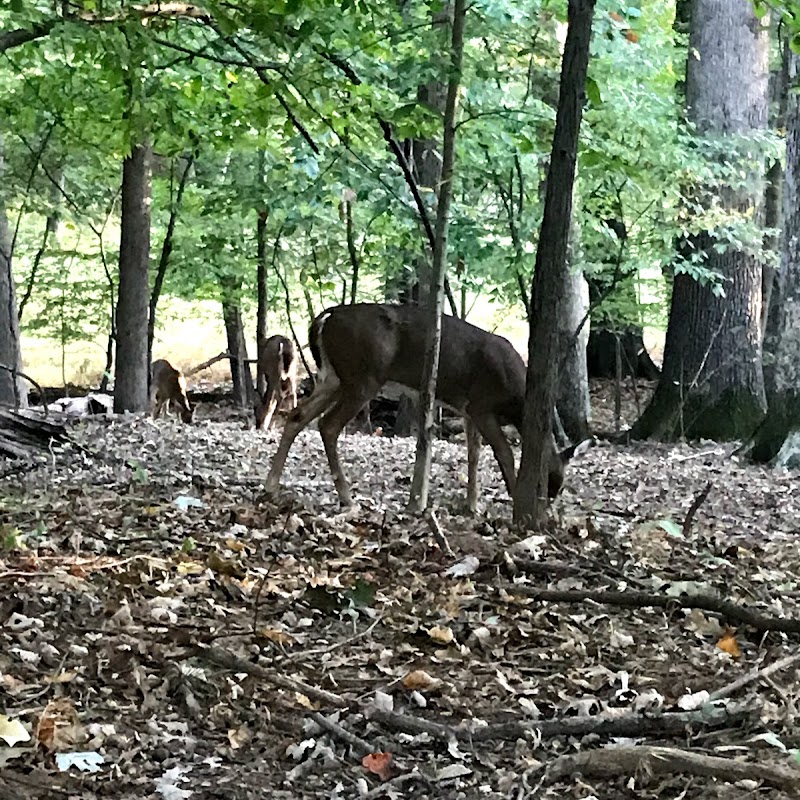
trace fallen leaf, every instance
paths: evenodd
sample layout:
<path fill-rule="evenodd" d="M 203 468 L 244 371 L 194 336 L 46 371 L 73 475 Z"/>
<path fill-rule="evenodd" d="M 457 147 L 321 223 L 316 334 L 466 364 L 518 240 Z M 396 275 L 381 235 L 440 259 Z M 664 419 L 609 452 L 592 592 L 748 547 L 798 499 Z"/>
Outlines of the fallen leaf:
<path fill-rule="evenodd" d="M 32 737 L 19 720 L 10 718 L 4 715 L 0 715 L 0 736 L 10 748 L 20 742 L 28 742 Z"/>
<path fill-rule="evenodd" d="M 390 767 L 393 755 L 389 752 L 379 752 L 366 755 L 362 760 L 362 764 L 367 770 L 376 775 L 383 781 L 389 780 L 391 771 Z"/>
<path fill-rule="evenodd" d="M 741 656 L 741 652 L 732 629 L 728 628 L 725 632 L 721 639 L 719 639 L 716 645 L 717 647 L 730 655 L 734 658 L 738 658 Z"/>
<path fill-rule="evenodd" d="M 433 690 L 437 689 L 442 685 L 442 681 L 432 676 L 424 670 L 414 670 L 406 675 L 402 680 L 402 684 L 406 689 L 418 691 Z"/>
<path fill-rule="evenodd" d="M 428 635 L 435 641 L 445 644 L 449 644 L 454 641 L 455 637 L 452 631 L 449 627 L 438 626 L 434 626 L 427 631 Z"/>

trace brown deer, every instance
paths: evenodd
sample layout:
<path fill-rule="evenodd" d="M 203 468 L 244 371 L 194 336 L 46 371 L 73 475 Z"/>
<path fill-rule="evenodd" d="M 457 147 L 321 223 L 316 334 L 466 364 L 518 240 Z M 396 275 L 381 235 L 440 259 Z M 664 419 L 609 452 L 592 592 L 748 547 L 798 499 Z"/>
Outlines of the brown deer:
<path fill-rule="evenodd" d="M 186 380 L 182 372 L 174 368 L 165 358 L 154 361 L 151 367 L 151 379 L 150 398 L 153 419 L 157 419 L 161 414 L 163 407 L 171 402 L 180 412 L 181 419 L 187 423 L 192 422 L 194 411 L 189 401 L 186 391 Z"/>
<path fill-rule="evenodd" d="M 331 473 L 342 506 L 351 505 L 350 486 L 338 459 L 337 440 L 346 423 L 390 380 L 416 390 L 421 384 L 427 313 L 419 307 L 381 304 L 359 304 L 329 308 L 314 320 L 309 331 L 310 350 L 319 368 L 315 390 L 288 418 L 266 482 L 267 495 L 276 494 L 287 455 L 297 434 L 322 413 L 319 427 Z M 463 414 L 467 423 L 468 471 L 468 507 L 474 512 L 478 505 L 477 471 L 481 433 L 491 446 L 509 494 L 513 494 L 516 477 L 512 450 L 500 426 L 508 424 L 521 428 L 527 367 L 509 341 L 452 316 L 442 317 L 440 361 L 436 394 L 437 400 Z M 558 453 L 553 440 L 548 492 L 553 499 L 562 487 L 565 465 L 577 450 L 575 446 Z"/>
<path fill-rule="evenodd" d="M 294 343 L 283 335 L 273 335 L 265 341 L 263 351 L 259 356 L 259 369 L 266 377 L 266 390 L 255 407 L 256 429 L 269 430 L 275 411 L 284 400 L 288 399 L 293 410 L 297 405 L 297 360 Z"/>

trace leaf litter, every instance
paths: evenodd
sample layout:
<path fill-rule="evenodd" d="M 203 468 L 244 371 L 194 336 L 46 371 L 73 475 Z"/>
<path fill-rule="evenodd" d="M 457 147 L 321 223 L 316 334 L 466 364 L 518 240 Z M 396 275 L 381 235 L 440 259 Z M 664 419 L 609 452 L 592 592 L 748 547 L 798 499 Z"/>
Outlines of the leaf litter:
<path fill-rule="evenodd" d="M 645 767 L 605 775 L 547 774 L 555 759 L 648 744 L 790 769 L 796 763 L 798 682 L 797 662 L 733 689 L 718 701 L 733 722 L 659 730 L 660 717 L 708 707 L 709 697 L 754 671 L 797 653 L 797 634 L 760 631 L 677 601 L 682 593 L 718 596 L 769 616 L 800 619 L 800 554 L 796 476 L 737 463 L 727 445 L 597 445 L 573 464 L 546 530 L 528 537 L 510 528 L 511 504 L 487 447 L 481 457 L 482 515 L 465 515 L 466 451 L 458 442 L 436 442 L 431 495 L 454 557 L 440 551 L 425 521 L 404 512 L 414 454 L 414 440 L 343 435 L 339 447 L 359 504 L 349 511 L 339 509 L 317 432 L 303 432 L 290 454 L 278 503 L 264 502 L 262 487 L 279 434 L 245 430 L 241 423 L 116 418 L 82 423 L 72 431 L 81 448 L 67 444 L 30 473 L 5 481 L 2 502 L 0 708 L 0 794 L 13 798 L 325 798 L 718 797 L 796 797 L 759 776 L 732 784 L 718 778 Z M 521 590 L 647 592 L 677 599 L 664 607 L 536 600 Z M 587 726 L 634 715 L 656 725 L 613 736 Z M 684 527 L 692 502 L 709 481 L 709 495 Z"/>

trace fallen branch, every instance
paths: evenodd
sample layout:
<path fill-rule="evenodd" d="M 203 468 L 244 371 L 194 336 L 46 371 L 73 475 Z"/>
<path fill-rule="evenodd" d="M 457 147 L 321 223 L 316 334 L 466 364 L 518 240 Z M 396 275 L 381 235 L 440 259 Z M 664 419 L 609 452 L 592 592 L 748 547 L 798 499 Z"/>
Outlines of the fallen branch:
<path fill-rule="evenodd" d="M 743 687 L 753 682 L 767 677 L 799 661 L 800 661 L 800 653 L 794 653 L 759 669 L 754 670 L 723 687 L 713 692 L 709 696 L 709 702 L 713 702 L 728 697 Z"/>
<path fill-rule="evenodd" d="M 225 668 L 252 675 L 276 686 L 292 692 L 303 694 L 310 698 L 337 708 L 350 708 L 351 704 L 340 696 L 298 680 L 291 679 L 274 673 L 258 665 L 237 656 L 222 648 L 197 645 L 195 651 L 197 656 Z"/>
<path fill-rule="evenodd" d="M 0 364 L 0 369 L 22 378 L 27 381 L 39 391 L 40 400 L 43 407 L 43 414 L 46 418 L 48 414 L 48 405 L 46 401 L 46 395 L 42 387 L 33 379 L 25 373 L 19 370 L 10 367 L 4 364 Z"/>
<path fill-rule="evenodd" d="M 392 729 L 414 735 L 424 733 L 447 743 L 453 738 L 470 741 L 505 740 L 510 741 L 530 735 L 546 738 L 561 736 L 582 736 L 590 734 L 623 737 L 638 737 L 656 735 L 685 734 L 687 727 L 709 729 L 734 725 L 755 713 L 751 708 L 743 706 L 717 707 L 706 705 L 699 710 L 688 712 L 671 712 L 650 716 L 631 714 L 615 717 L 588 716 L 543 720 L 517 721 L 488 725 L 481 725 L 466 721 L 456 725 L 448 725 L 399 713 L 377 710 L 370 711 L 370 719 L 379 722 Z"/>
<path fill-rule="evenodd" d="M 588 777 L 619 777 L 625 774 L 654 774 L 687 773 L 691 775 L 713 778 L 725 782 L 733 782 L 742 780 L 759 781 L 790 791 L 800 789 L 800 770 L 769 764 L 750 762 L 665 747 L 634 746 L 588 751 L 559 757 L 547 767 L 545 781 L 552 782 L 565 778 L 576 772 Z"/>
<path fill-rule="evenodd" d="M 509 594 L 522 594 L 534 600 L 553 602 L 580 603 L 587 601 L 603 604 L 637 608 L 652 607 L 668 608 L 677 607 L 702 610 L 721 614 L 731 621 L 747 625 L 759 631 L 775 631 L 796 634 L 800 633 L 800 620 L 791 618 L 779 618 L 767 616 L 751 610 L 736 603 L 711 595 L 687 595 L 671 596 L 639 592 L 595 591 L 571 590 L 567 591 L 536 589 L 531 587 L 516 585 L 504 587 Z"/>
<path fill-rule="evenodd" d="M 189 377 L 207 368 L 221 360 L 228 359 L 238 360 L 237 357 L 225 352 L 221 352 L 221 353 L 205 362 L 193 368 L 185 373 L 185 377 Z"/>
<path fill-rule="evenodd" d="M 317 712 L 310 712 L 311 719 L 324 730 L 351 747 L 362 757 L 370 753 L 375 752 L 376 748 L 348 730 L 342 725 Z"/>

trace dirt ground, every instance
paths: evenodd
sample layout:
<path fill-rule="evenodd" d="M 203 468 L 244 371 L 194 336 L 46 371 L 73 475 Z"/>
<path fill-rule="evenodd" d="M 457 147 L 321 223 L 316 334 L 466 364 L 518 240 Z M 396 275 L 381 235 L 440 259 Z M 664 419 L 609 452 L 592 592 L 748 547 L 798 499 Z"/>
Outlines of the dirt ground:
<path fill-rule="evenodd" d="M 511 504 L 487 448 L 481 460 L 482 514 L 465 516 L 466 453 L 459 441 L 436 444 L 432 480 L 436 519 L 453 553 L 448 555 L 426 522 L 405 512 L 415 442 L 361 434 L 341 438 L 341 452 L 359 505 L 339 510 L 317 432 L 303 432 L 289 456 L 281 497 L 267 503 L 261 490 L 279 432 L 259 433 L 224 407 L 199 407 L 196 425 L 185 426 L 175 419 L 91 419 L 72 428 L 74 443 L 51 453 L 34 469 L 9 476 L 10 463 L 2 463 L 0 582 L 0 799 L 146 800 L 288 798 L 768 798 L 776 800 L 800 795 L 798 744 L 800 549 L 797 476 L 739 463 L 730 445 L 596 445 L 574 462 L 546 529 L 531 535 L 510 528 Z M 607 383 L 592 387 L 595 425 L 612 430 L 614 399 Z M 636 400 L 629 389 L 623 401 L 623 422 L 635 418 Z"/>

